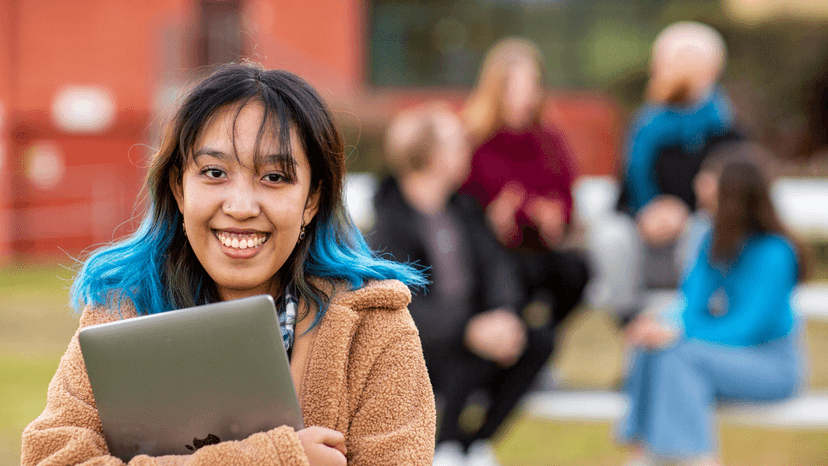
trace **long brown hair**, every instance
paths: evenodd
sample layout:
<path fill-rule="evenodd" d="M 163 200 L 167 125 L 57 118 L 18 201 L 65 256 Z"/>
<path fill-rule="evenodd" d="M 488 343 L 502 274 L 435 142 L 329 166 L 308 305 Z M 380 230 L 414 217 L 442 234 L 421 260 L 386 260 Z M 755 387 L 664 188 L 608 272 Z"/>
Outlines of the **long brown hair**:
<path fill-rule="evenodd" d="M 510 68 L 516 61 L 525 60 L 535 64 L 543 76 L 544 64 L 542 55 L 538 47 L 531 41 L 521 38 L 512 37 L 501 40 L 490 49 L 483 62 L 476 87 L 469 97 L 462 111 L 462 117 L 472 139 L 473 144 L 477 145 L 482 143 L 502 125 L 502 101 L 507 76 Z M 540 121 L 543 105 L 542 98 L 535 112 L 534 118 L 535 122 Z"/>
<path fill-rule="evenodd" d="M 773 234 L 783 236 L 793 244 L 797 258 L 799 273 L 799 280 L 803 280 L 807 275 L 807 263 L 801 243 L 789 233 L 778 217 L 770 196 L 769 179 L 761 165 L 749 159 L 742 158 L 725 163 L 719 176 L 717 209 L 714 223 L 712 252 L 715 259 L 725 262 L 732 262 L 739 253 L 740 246 L 746 235 L 753 233 Z"/>

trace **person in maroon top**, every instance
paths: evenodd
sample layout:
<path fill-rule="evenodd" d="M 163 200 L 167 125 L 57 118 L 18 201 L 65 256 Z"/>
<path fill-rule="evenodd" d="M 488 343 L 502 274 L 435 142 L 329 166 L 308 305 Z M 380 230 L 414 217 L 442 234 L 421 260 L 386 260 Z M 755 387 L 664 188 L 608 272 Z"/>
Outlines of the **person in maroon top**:
<path fill-rule="evenodd" d="M 542 305 L 526 307 L 530 325 L 550 330 L 567 316 L 581 300 L 589 275 L 586 259 L 579 252 L 565 251 L 560 248 L 571 222 L 573 209 L 572 186 L 576 175 L 568 149 L 562 137 L 541 121 L 545 93 L 542 85 L 543 63 L 539 50 L 532 42 L 518 38 L 508 38 L 495 45 L 484 61 L 477 86 L 469 98 L 463 111 L 464 120 L 477 147 L 473 157 L 471 173 L 461 190 L 477 199 L 484 208 L 490 226 L 499 240 L 511 250 L 519 262 L 529 302 Z"/>

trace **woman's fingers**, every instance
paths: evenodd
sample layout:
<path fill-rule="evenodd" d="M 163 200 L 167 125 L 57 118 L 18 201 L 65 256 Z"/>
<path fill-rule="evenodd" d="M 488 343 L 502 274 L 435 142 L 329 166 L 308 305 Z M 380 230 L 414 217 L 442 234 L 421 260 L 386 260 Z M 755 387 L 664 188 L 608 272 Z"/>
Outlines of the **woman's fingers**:
<path fill-rule="evenodd" d="M 327 446 L 335 449 L 339 451 L 345 456 L 347 452 L 344 435 L 340 432 L 335 430 L 323 428 L 325 432 L 321 443 Z"/>
<path fill-rule="evenodd" d="M 297 434 L 299 438 L 311 466 L 342 466 L 346 465 L 346 456 L 347 452 L 344 435 L 338 431 L 318 426 L 313 426 L 299 430 Z"/>

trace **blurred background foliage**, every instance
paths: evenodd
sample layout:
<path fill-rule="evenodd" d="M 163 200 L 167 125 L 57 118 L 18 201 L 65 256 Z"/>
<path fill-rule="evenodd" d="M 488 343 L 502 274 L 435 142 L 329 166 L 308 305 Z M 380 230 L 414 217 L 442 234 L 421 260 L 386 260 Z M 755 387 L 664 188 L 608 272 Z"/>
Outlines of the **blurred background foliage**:
<path fill-rule="evenodd" d="M 371 0 L 368 10 L 368 82 L 375 90 L 452 88 L 462 91 L 474 85 L 481 61 L 490 46 L 505 36 L 523 36 L 535 41 L 543 52 L 546 62 L 546 83 L 555 93 L 596 93 L 609 95 L 621 106 L 625 118 L 640 104 L 647 78 L 650 46 L 657 33 L 668 24 L 682 20 L 696 20 L 712 25 L 722 33 L 729 48 L 729 62 L 722 80 L 734 101 L 741 123 L 747 131 L 767 144 L 783 158 L 806 157 L 828 141 L 814 120 L 824 123 L 826 75 L 828 71 L 828 24 L 819 18 L 782 18 L 755 24 L 733 17 L 719 0 L 624 0 L 493 1 L 489 0 Z M 370 127 L 367 134 L 361 134 L 360 146 L 367 140 L 378 137 Z"/>

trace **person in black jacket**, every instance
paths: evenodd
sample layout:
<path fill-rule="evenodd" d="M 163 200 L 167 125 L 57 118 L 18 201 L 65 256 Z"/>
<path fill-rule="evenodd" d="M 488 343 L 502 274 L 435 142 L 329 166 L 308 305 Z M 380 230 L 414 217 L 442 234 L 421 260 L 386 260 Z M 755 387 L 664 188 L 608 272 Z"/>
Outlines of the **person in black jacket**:
<path fill-rule="evenodd" d="M 513 259 L 489 230 L 483 212 L 473 199 L 457 194 L 457 190 L 468 174 L 471 154 L 460 119 L 446 107 L 432 104 L 404 112 L 393 120 L 388 131 L 386 158 L 391 176 L 382 181 L 375 196 L 376 230 L 368 239 L 379 252 L 427 267 L 432 283 L 428 291 L 414 296 L 409 308 L 420 332 L 426 363 L 435 391 L 443 398 L 444 406 L 434 464 L 497 464 L 489 440 L 530 386 L 537 372 L 544 366 L 552 351 L 552 335 L 548 328 L 530 329 L 517 313 L 524 300 L 523 287 Z M 458 421 L 470 394 L 477 389 L 484 389 L 491 399 L 483 426 L 475 433 L 464 432 Z"/>

